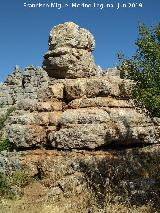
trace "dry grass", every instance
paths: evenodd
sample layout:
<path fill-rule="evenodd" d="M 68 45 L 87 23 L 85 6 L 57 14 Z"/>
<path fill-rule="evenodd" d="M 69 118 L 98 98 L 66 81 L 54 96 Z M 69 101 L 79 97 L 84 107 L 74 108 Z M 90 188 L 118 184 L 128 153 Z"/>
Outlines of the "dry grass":
<path fill-rule="evenodd" d="M 98 208 L 95 199 L 87 190 L 77 196 L 65 197 L 58 197 L 55 199 L 49 200 L 42 198 L 35 201 L 33 200 L 32 202 L 25 197 L 16 200 L 2 199 L 1 198 L 0 205 L 0 212 L 3 213 L 157 213 L 151 209 L 151 205 L 144 205 L 140 207 L 134 206 L 129 206 L 122 204 L 114 204 L 106 203 L 103 209 Z"/>
<path fill-rule="evenodd" d="M 4 196 L 0 200 L 0 213 L 158 213 L 158 211 L 152 209 L 152 205 L 149 203 L 145 205 L 139 206 L 132 206 L 129 202 L 123 203 L 112 203 L 113 197 L 111 187 L 108 182 L 108 186 L 104 185 L 108 192 L 104 193 L 105 197 L 99 195 L 101 191 L 95 193 L 92 188 L 88 187 L 84 187 L 78 192 L 74 189 L 69 193 L 59 194 L 55 196 L 52 195 L 51 198 L 48 194 L 48 189 L 44 186 L 38 181 L 34 181 L 24 187 L 24 193 L 23 197 L 12 200 L 8 199 L 4 199 Z M 102 197 L 103 203 L 103 207 L 99 206 L 101 202 L 99 202 L 100 197 Z"/>
<path fill-rule="evenodd" d="M 0 213 L 158 213 L 158 210 L 153 209 L 151 202 L 147 204 L 147 200 L 145 205 L 140 205 L 141 202 L 139 200 L 138 204 L 134 206 L 129 203 L 128 194 L 127 187 L 123 186 L 122 194 L 125 195 L 123 199 L 117 199 L 122 195 L 114 193 L 112 182 L 113 178 L 118 176 L 117 183 L 122 179 L 121 174 L 119 170 L 115 170 L 114 174 L 109 168 L 107 171 L 107 165 L 106 161 L 102 161 L 98 162 L 96 159 L 95 164 L 89 164 L 85 163 L 81 164 L 83 169 L 81 173 L 75 173 L 72 175 L 64 176 L 67 184 L 64 188 L 60 189 L 62 193 L 53 193 L 51 188 L 45 185 L 43 181 L 33 180 L 26 185 L 26 178 L 21 172 L 16 173 L 14 180 L 18 185 L 23 186 L 23 197 L 14 200 L 4 199 L 4 196 L 0 201 Z M 86 181 L 87 180 L 85 184 L 80 182 L 80 185 L 77 185 L 77 181 L 85 174 Z M 62 187 L 63 185 L 63 178 L 65 173 L 62 172 Z M 124 199 L 126 203 L 119 203 L 123 201 Z"/>
<path fill-rule="evenodd" d="M 134 207 L 128 207 L 120 204 L 108 205 L 106 206 L 105 210 L 98 209 L 95 205 L 91 206 L 93 207 L 87 208 L 83 205 L 82 206 L 78 203 L 74 203 L 71 201 L 63 203 L 53 203 L 53 204 L 48 202 L 31 204 L 25 203 L 23 199 L 21 200 L 13 200 L 15 201 L 9 200 L 1 200 L 0 206 L 1 212 L 2 213 L 76 213 L 125 213 L 151 213 L 151 210 L 149 204 L 148 206 Z"/>

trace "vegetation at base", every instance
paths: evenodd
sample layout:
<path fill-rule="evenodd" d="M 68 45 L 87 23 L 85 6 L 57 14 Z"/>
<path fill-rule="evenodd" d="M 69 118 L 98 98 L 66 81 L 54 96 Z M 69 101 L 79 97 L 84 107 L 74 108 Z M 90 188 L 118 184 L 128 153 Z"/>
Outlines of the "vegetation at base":
<path fill-rule="evenodd" d="M 1 173 L 0 174 L 0 195 L 6 196 L 6 195 L 10 194 L 9 191 L 10 190 L 9 181 L 6 175 L 5 175 Z"/>
<path fill-rule="evenodd" d="M 13 175 L 12 180 L 12 184 L 18 186 L 19 187 L 23 187 L 27 185 L 30 181 L 29 177 L 26 175 L 25 171 L 21 170 L 17 170 Z"/>
<path fill-rule="evenodd" d="M 160 23 L 155 26 L 150 28 L 141 23 L 139 26 L 139 36 L 136 42 L 137 49 L 135 55 L 131 59 L 127 59 L 124 55 L 120 53 L 118 54 L 119 64 L 118 68 L 122 74 L 120 75 L 133 80 L 137 83 L 133 87 L 132 93 L 132 97 L 136 102 L 139 106 L 144 107 L 148 110 L 151 116 L 156 117 L 160 117 Z"/>
<path fill-rule="evenodd" d="M 22 191 L 23 187 L 24 187 L 31 181 L 29 177 L 25 173 L 23 170 L 16 170 L 13 175 L 10 176 L 2 173 L 0 173 L 0 197 L 3 197 L 13 199 L 16 195 L 17 197 L 17 191 L 19 192 L 19 196 L 22 195 Z M 18 189 L 20 190 L 17 190 Z"/>

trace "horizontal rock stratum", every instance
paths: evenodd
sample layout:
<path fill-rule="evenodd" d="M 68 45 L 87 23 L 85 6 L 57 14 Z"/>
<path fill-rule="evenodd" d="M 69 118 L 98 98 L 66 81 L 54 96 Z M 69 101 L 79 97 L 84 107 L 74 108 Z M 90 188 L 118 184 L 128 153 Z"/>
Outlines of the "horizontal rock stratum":
<path fill-rule="evenodd" d="M 16 110 L 10 118 L 8 128 L 8 136 L 10 141 L 18 148 L 40 147 L 43 144 L 54 148 L 71 149 L 93 149 L 103 147 L 112 144 L 121 144 L 125 145 L 132 144 L 152 144 L 159 143 L 160 127 L 158 118 L 152 119 L 143 112 L 135 108 L 132 100 L 130 100 L 128 95 L 131 85 L 131 81 L 115 76 L 101 76 L 84 78 L 68 79 L 50 79 L 44 70 L 38 70 L 31 68 L 27 68 L 24 72 L 21 77 L 24 84 L 19 86 L 13 84 L 14 80 L 9 78 L 1 88 L 6 89 L 6 97 L 1 97 L 1 101 L 6 101 L 7 107 L 9 102 L 15 102 Z M 17 76 L 14 72 L 12 76 Z M 34 77 L 37 72 L 38 77 Z"/>
<path fill-rule="evenodd" d="M 1 172 L 8 173 L 3 168 L 10 168 L 10 164 L 14 164 L 14 160 L 19 163 L 20 168 L 27 168 L 30 176 L 35 176 L 39 165 L 45 178 L 42 182 L 48 181 L 45 187 L 53 188 L 52 195 L 57 189 L 61 195 L 72 188 L 68 185 L 73 181 L 76 187 L 82 186 L 79 193 L 82 193 L 84 185 L 86 188 L 86 176 L 89 175 L 93 182 L 92 173 L 96 177 L 96 171 L 88 169 L 97 165 L 100 172 L 107 168 L 112 167 L 110 176 L 104 173 L 102 178 L 109 178 L 113 175 L 117 175 L 117 179 L 112 182 L 113 191 L 120 197 L 120 192 L 117 187 L 118 179 L 120 190 L 125 183 L 130 193 L 130 199 L 135 198 L 140 196 L 145 197 L 142 203 L 146 202 L 145 200 L 148 192 L 150 200 L 152 196 L 151 187 L 156 194 L 155 186 L 159 181 L 158 177 L 160 161 L 159 155 L 160 131 L 160 118 L 151 118 L 142 110 L 136 108 L 133 102 L 130 98 L 130 93 L 133 83 L 132 81 L 120 78 L 119 71 L 115 68 L 107 70 L 105 73 L 94 63 L 92 52 L 95 47 L 95 41 L 93 35 L 88 31 L 71 22 L 67 22 L 54 27 L 51 31 L 49 37 L 49 51 L 45 54 L 42 68 L 35 68 L 32 66 L 25 67 L 23 73 L 17 65 L 12 74 L 9 75 L 4 83 L 0 85 L 0 115 L 3 116 L 10 108 L 14 106 L 14 110 L 7 119 L 5 123 L 5 127 L 1 130 L 17 152 L 17 154 L 11 153 L 12 158 L 1 155 Z M 52 170 L 57 174 L 62 173 L 58 179 L 54 180 Z M 52 150 L 36 151 L 31 150 L 40 148 Z M 154 166 L 153 173 L 149 172 L 153 161 Z M 142 187 L 143 184 L 148 184 L 148 187 Z M 65 170 L 61 173 L 61 165 Z M 3 163 L 8 161 L 8 167 Z M 13 170 L 17 166 L 12 166 Z M 80 150 L 84 150 L 84 154 Z M 119 165 L 120 170 L 117 170 Z M 63 153 L 58 150 L 64 151 Z"/>

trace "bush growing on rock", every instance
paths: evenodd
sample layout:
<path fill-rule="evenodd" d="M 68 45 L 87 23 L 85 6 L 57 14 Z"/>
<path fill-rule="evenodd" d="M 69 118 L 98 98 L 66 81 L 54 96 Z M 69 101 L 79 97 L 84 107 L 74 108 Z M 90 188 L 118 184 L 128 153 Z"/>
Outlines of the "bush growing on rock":
<path fill-rule="evenodd" d="M 12 150 L 12 146 L 8 138 L 5 137 L 4 139 L 3 134 L 3 129 L 5 126 L 5 124 L 8 118 L 15 109 L 14 107 L 9 107 L 11 108 L 8 108 L 6 113 L 0 117 L 0 152 L 5 150 L 10 151 Z"/>
<path fill-rule="evenodd" d="M 136 82 L 135 86 L 132 92 L 132 96 L 136 101 L 139 105 L 145 107 L 149 111 L 151 115 L 156 117 L 160 117 L 160 61 L 160 24 L 150 29 L 142 23 L 139 27 L 139 37 L 136 42 L 137 50 L 135 55 L 130 59 L 125 58 L 123 54 L 117 54 L 120 62 L 119 69 L 121 71 L 121 75 L 131 79 Z"/>
<path fill-rule="evenodd" d="M 12 150 L 12 146 L 9 140 L 10 139 L 5 138 L 7 139 L 0 140 L 0 152 L 5 151 L 3 150 L 11 151 Z"/>
<path fill-rule="evenodd" d="M 9 107 L 11 108 L 8 108 L 6 113 L 0 117 L 0 130 L 2 130 L 5 125 L 5 123 L 8 118 L 15 109 L 14 107 Z"/>

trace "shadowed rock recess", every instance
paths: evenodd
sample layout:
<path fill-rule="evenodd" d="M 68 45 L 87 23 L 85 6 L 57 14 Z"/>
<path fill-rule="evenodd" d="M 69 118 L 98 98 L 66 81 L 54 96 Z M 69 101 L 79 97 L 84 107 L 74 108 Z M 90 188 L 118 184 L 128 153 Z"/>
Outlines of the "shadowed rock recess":
<path fill-rule="evenodd" d="M 8 76 L 5 82 L 0 85 L 0 115 L 4 116 L 9 108 L 14 106 L 14 110 L 7 119 L 3 128 L 1 128 L 1 136 L 8 138 L 13 147 L 14 152 L 2 152 L 0 156 L 0 172 L 10 175 L 17 169 L 23 169 L 31 177 L 38 177 L 40 182 L 46 189 L 44 199 L 55 198 L 59 196 L 68 197 L 83 195 L 83 190 L 89 188 L 95 196 L 97 205 L 103 207 L 108 193 L 112 194 L 109 202 L 128 202 L 139 205 L 145 204 L 151 201 L 155 208 L 158 206 L 160 192 L 159 188 L 160 184 L 160 118 L 151 118 L 142 111 L 136 108 L 129 96 L 132 85 L 132 81 L 125 79 L 121 79 L 118 70 L 115 68 L 106 70 L 104 73 L 100 67 L 95 64 L 92 53 L 95 47 L 95 41 L 93 35 L 88 31 L 71 22 L 67 22 L 54 27 L 49 34 L 49 51 L 45 54 L 42 68 L 35 68 L 31 66 L 26 67 L 23 71 L 17 66 L 11 75 Z"/>

